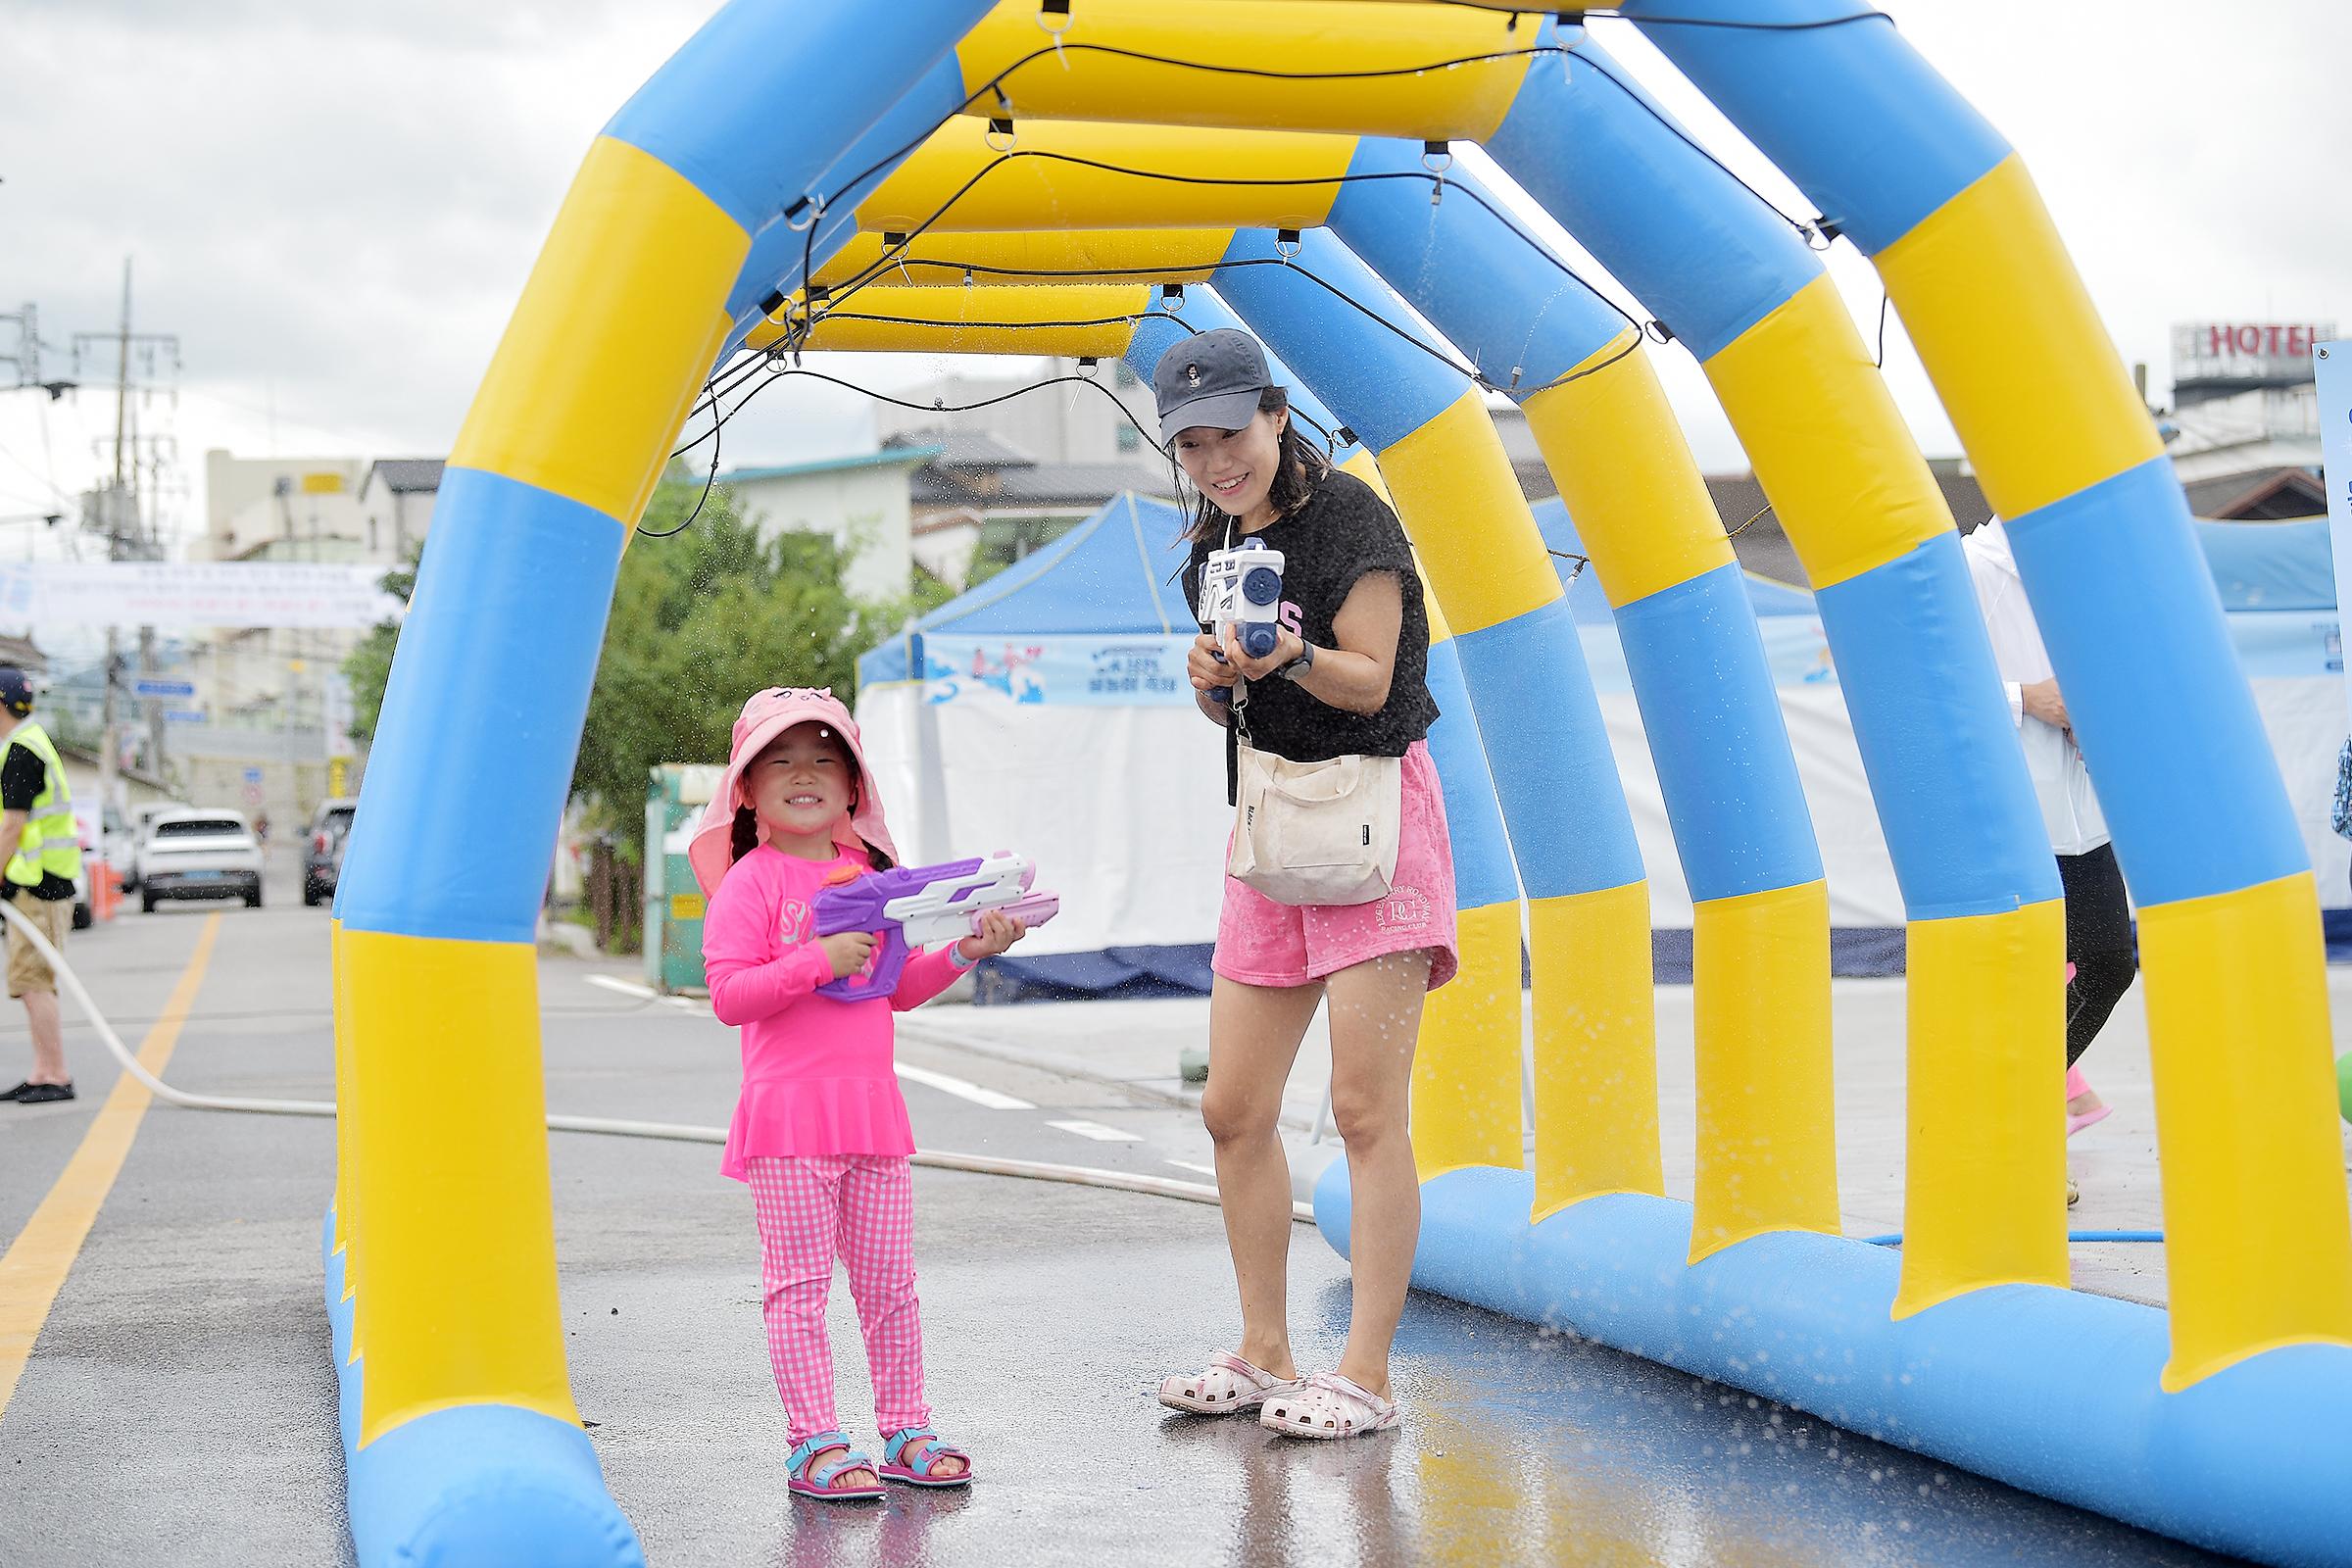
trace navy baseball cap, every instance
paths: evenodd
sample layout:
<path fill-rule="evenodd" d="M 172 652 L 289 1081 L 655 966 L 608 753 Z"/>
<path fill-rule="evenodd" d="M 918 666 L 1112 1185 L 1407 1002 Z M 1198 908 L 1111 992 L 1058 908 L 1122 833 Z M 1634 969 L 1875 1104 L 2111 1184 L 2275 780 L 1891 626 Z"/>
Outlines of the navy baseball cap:
<path fill-rule="evenodd" d="M 1164 448 L 1184 429 L 1200 425 L 1235 431 L 1249 425 L 1257 411 L 1260 392 L 1273 385 L 1262 347 L 1250 334 L 1234 328 L 1218 328 L 1195 334 L 1172 345 L 1158 361 L 1152 377 Z"/>
<path fill-rule="evenodd" d="M 22 669 L 12 666 L 0 666 L 0 705 L 19 716 L 28 714 L 34 706 L 33 691 L 30 679 Z"/>

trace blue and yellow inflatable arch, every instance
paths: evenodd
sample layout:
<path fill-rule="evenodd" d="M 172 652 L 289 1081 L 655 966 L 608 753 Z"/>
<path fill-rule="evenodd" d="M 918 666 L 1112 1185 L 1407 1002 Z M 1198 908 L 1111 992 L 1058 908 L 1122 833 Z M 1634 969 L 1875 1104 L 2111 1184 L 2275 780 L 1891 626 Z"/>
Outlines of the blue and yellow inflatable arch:
<path fill-rule="evenodd" d="M 885 29 L 849 5 L 736 0 L 628 103 L 590 150 L 452 455 L 337 907 L 339 1185 L 325 1239 L 357 1547 L 363 1562 L 639 1561 L 571 1408 L 557 1318 L 531 935 L 620 550 L 707 376 L 736 346 L 1124 355 L 1146 369 L 1175 334 L 1234 318 L 1274 347 L 1305 409 L 1361 442 L 1348 463 L 1385 483 L 1415 541 L 1446 628 L 1431 664 L 1448 719 L 1435 739 L 1456 835 L 1467 978 L 1431 1008 L 1414 1104 L 1427 1214 L 1417 1285 L 1617 1344 L 2021 1485 L 2196 1542 L 2281 1563 L 2352 1562 L 2352 1236 L 2334 1124 L 2317 895 L 2169 465 L 2020 160 L 1882 18 L 1826 0 L 1637 0 L 1620 8 L 1820 207 L 1809 232 L 1740 188 L 1578 25 L 1453 5 L 1077 0 L 1066 18 L 1019 1 L 902 0 Z M 1944 505 L 1810 243 L 1833 235 L 1873 256 L 2015 547 L 2140 908 L 2173 1298 L 2166 1312 L 2066 1290 L 2060 895 Z M 1639 335 L 1443 154 L 1477 141 L 1701 361 L 1814 583 L 1910 918 L 1908 1243 L 1899 1257 L 1837 1236 L 1826 901 L 1819 855 L 1739 575 Z M 1696 913 L 1700 1168 L 1692 1203 L 1660 1192 L 1645 875 L 1558 584 L 1484 409 L 1488 388 L 1522 404 L 1615 610 Z M 1518 959 L 1523 899 L 1535 980 L 1536 1158 L 1521 1169 Z M 1317 1194 L 1324 1230 L 1347 1247 L 1344 1170 Z M 454 1104 L 436 1087 L 460 1072 L 483 1091 Z"/>

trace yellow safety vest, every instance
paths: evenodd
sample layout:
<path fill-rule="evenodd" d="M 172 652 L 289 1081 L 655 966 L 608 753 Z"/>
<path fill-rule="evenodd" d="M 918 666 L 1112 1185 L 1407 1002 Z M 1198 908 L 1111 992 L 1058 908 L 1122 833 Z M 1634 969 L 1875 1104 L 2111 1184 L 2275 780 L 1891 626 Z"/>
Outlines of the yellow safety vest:
<path fill-rule="evenodd" d="M 64 766 L 50 738 L 38 724 L 27 719 L 20 723 L 7 739 L 7 746 L 23 745 L 44 764 L 46 778 L 42 792 L 33 801 L 20 850 L 8 861 L 5 874 L 9 883 L 36 888 L 49 873 L 72 882 L 83 868 L 78 830 L 72 808 L 71 789 Z M 6 747 L 0 745 L 0 764 L 5 762 Z"/>

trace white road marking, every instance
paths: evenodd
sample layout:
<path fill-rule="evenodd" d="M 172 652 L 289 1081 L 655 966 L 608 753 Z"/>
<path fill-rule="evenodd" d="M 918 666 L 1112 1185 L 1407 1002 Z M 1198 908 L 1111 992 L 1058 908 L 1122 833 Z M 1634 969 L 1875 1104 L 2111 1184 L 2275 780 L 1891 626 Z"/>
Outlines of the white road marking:
<path fill-rule="evenodd" d="M 1030 1110 L 1038 1108 L 1030 1102 L 955 1077 L 903 1063 L 894 1065 L 897 1075 L 908 1081 L 925 1085 L 988 1108 L 1009 1110 Z"/>
<path fill-rule="evenodd" d="M 1091 1140 L 1104 1142 L 1143 1142 L 1142 1135 L 1087 1120 L 1050 1121 L 1047 1125 Z"/>
<path fill-rule="evenodd" d="M 656 994 L 650 987 L 607 974 L 592 974 L 585 977 L 587 983 L 604 989 L 643 1000 L 653 999 Z"/>
<path fill-rule="evenodd" d="M 661 994 L 642 984 L 604 974 L 592 974 L 584 977 L 588 984 L 640 1000 L 657 1001 L 678 1010 L 693 1011 L 705 1011 L 705 1004 L 691 997 Z"/>
<path fill-rule="evenodd" d="M 1169 1159 L 1164 1162 L 1173 1166 L 1213 1177 L 1217 1174 L 1214 1166 L 1191 1161 L 1176 1159 Z"/>

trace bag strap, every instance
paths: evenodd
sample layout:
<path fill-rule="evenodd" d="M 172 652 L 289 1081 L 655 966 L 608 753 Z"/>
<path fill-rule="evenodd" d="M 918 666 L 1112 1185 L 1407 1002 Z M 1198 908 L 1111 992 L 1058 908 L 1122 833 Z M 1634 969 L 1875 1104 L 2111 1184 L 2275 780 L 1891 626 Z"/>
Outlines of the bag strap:
<path fill-rule="evenodd" d="M 1229 731 L 1240 743 L 1255 749 L 1249 725 L 1246 711 L 1249 699 L 1247 680 L 1238 679 L 1229 690 L 1231 694 L 1229 706 Z M 1228 513 L 1224 538 L 1224 549 L 1232 550 L 1236 518 Z"/>

